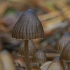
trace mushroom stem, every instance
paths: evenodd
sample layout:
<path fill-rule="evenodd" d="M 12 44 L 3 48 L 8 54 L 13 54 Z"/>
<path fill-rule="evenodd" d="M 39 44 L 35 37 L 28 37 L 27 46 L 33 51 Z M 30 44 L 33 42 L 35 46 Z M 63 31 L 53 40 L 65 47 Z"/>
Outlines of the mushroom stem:
<path fill-rule="evenodd" d="M 29 57 L 29 53 L 28 44 L 28 40 L 25 40 L 24 43 L 24 53 L 26 66 L 27 70 L 31 70 Z"/>
<path fill-rule="evenodd" d="M 68 64 L 68 70 L 70 70 L 70 62 L 66 63 Z"/>

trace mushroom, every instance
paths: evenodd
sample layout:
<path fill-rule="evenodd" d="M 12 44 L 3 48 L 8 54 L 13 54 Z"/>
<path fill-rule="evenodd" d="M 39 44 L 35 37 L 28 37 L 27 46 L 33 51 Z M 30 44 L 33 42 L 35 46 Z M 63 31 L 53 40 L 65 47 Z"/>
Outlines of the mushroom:
<path fill-rule="evenodd" d="M 34 11 L 30 9 L 29 9 L 21 15 L 14 27 L 12 33 L 12 37 L 18 39 L 24 39 L 24 51 L 26 66 L 27 70 L 31 70 L 29 58 L 29 52 L 28 47 L 28 43 L 30 39 L 43 38 L 44 37 L 44 33 L 43 28 L 40 21 Z"/>
<path fill-rule="evenodd" d="M 68 43 L 64 48 L 60 56 L 62 61 L 68 64 L 68 70 L 70 70 L 70 40 Z"/>
<path fill-rule="evenodd" d="M 47 61 L 47 62 L 43 64 L 40 68 L 42 70 L 47 70 L 52 61 Z"/>
<path fill-rule="evenodd" d="M 47 61 L 47 59 L 46 55 L 42 50 L 38 50 L 33 57 L 33 62 L 38 63 L 39 63 L 39 67 L 40 66 Z"/>
<path fill-rule="evenodd" d="M 12 58 L 10 54 L 5 50 L 4 50 L 0 52 L 0 56 L 2 64 L 3 64 L 4 70 L 16 70 L 13 59 Z"/>
<path fill-rule="evenodd" d="M 36 52 L 37 50 L 32 40 L 29 40 L 28 45 L 29 53 L 29 57 L 32 58 L 32 57 Z M 23 42 L 18 49 L 18 55 L 22 57 L 24 57 L 24 42 Z"/>
<path fill-rule="evenodd" d="M 61 58 L 57 56 L 57 57 L 54 58 L 54 59 L 48 67 L 48 69 L 46 70 L 65 70 L 63 62 L 59 59 Z"/>
<path fill-rule="evenodd" d="M 59 40 L 54 47 L 54 51 L 55 49 L 56 51 L 61 53 L 66 44 L 70 41 L 70 35 L 67 33 L 66 33 L 62 36 L 63 37 L 59 39 Z"/>

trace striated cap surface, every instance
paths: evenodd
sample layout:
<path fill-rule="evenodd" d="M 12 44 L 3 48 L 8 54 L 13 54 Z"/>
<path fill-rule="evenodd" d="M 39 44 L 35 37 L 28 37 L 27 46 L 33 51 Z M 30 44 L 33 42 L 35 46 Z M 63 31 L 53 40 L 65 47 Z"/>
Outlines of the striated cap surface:
<path fill-rule="evenodd" d="M 37 50 L 32 40 L 29 40 L 28 45 L 29 52 L 29 56 L 30 58 L 35 54 Z M 24 42 L 23 42 L 18 49 L 18 55 L 22 57 L 24 57 Z"/>
<path fill-rule="evenodd" d="M 55 50 L 58 52 L 62 52 L 62 51 L 65 46 L 70 40 L 70 35 L 67 33 L 66 33 L 62 36 L 63 37 L 59 39 L 59 40 L 54 47 L 54 51 Z"/>
<path fill-rule="evenodd" d="M 70 40 L 68 43 L 64 48 L 61 54 L 61 60 L 68 62 L 70 62 Z"/>
<path fill-rule="evenodd" d="M 41 63 L 45 63 L 47 60 L 46 54 L 41 50 L 38 50 L 33 57 L 33 62 Z"/>
<path fill-rule="evenodd" d="M 43 38 L 44 37 L 44 33 L 42 25 L 40 21 L 34 11 L 30 9 L 27 10 L 27 11 L 23 13 L 15 25 L 12 32 L 12 36 L 13 38 L 22 39 L 30 39 Z"/>
<path fill-rule="evenodd" d="M 47 70 L 66 70 L 64 68 L 64 64 L 63 63 L 60 59 L 59 57 L 55 57 L 54 59 L 49 66 Z"/>

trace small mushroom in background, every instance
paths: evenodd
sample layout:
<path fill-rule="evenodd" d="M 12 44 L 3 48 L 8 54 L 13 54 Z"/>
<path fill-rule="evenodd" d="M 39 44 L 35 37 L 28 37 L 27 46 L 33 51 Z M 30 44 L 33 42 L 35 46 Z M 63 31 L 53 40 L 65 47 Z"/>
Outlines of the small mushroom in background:
<path fill-rule="evenodd" d="M 14 62 L 10 54 L 11 53 L 9 53 L 5 50 L 4 50 L 0 52 L 0 58 L 4 68 L 4 70 L 16 70 L 16 68 L 14 64 Z"/>
<path fill-rule="evenodd" d="M 52 61 L 47 61 L 47 62 L 43 64 L 40 68 L 42 70 L 47 70 Z"/>
<path fill-rule="evenodd" d="M 29 40 L 28 44 L 29 52 L 29 57 L 31 57 L 35 54 L 37 50 L 32 40 Z M 24 57 L 24 42 L 23 42 L 18 49 L 18 54 L 19 56 Z"/>
<path fill-rule="evenodd" d="M 39 67 L 47 61 L 47 59 L 46 55 L 42 50 L 38 50 L 33 57 L 33 62 L 35 63 L 39 63 Z"/>
<path fill-rule="evenodd" d="M 48 69 L 46 70 L 65 70 L 65 68 L 63 62 L 59 59 L 61 58 L 57 56 L 57 57 L 54 58 L 54 59 L 48 67 Z"/>
<path fill-rule="evenodd" d="M 60 53 L 61 53 L 66 44 L 70 41 L 70 35 L 67 33 L 66 33 L 62 36 L 63 37 L 59 39 L 59 40 L 54 47 L 54 50 Z"/>
<path fill-rule="evenodd" d="M 60 56 L 62 61 L 66 63 L 67 63 L 68 67 L 68 70 L 70 70 L 70 40 L 68 43 L 64 48 Z"/>
<path fill-rule="evenodd" d="M 24 40 L 24 49 L 25 61 L 27 70 L 31 70 L 29 57 L 29 53 L 28 44 L 29 40 L 39 38 L 43 38 L 44 37 L 44 33 L 43 28 L 40 21 L 34 11 L 30 9 L 27 10 L 27 11 L 22 14 L 17 22 L 13 28 L 12 35 L 13 38 L 22 39 Z"/>
<path fill-rule="evenodd" d="M 29 40 L 28 45 L 29 53 L 29 57 L 31 60 L 34 54 L 35 54 L 37 50 L 32 40 Z M 18 56 L 26 58 L 24 56 L 24 42 L 23 42 L 18 49 Z"/>

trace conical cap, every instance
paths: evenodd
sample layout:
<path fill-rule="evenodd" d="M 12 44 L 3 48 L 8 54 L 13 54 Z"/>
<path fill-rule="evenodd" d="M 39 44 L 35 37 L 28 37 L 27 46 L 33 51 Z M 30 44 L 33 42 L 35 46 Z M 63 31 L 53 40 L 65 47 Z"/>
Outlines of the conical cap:
<path fill-rule="evenodd" d="M 62 52 L 62 51 L 65 46 L 70 40 L 70 35 L 67 33 L 66 33 L 62 36 L 63 37 L 59 39 L 59 40 L 54 47 L 54 51 L 55 50 L 58 52 Z"/>
<path fill-rule="evenodd" d="M 64 48 L 61 54 L 61 58 L 63 61 L 70 62 L 70 40 L 68 43 Z"/>
<path fill-rule="evenodd" d="M 50 65 L 49 66 L 47 70 L 66 70 L 64 68 L 64 64 L 63 63 L 60 59 L 60 57 L 58 57 L 54 58 L 54 59 Z"/>
<path fill-rule="evenodd" d="M 46 54 L 41 50 L 38 50 L 33 57 L 33 62 L 38 63 L 45 63 L 47 60 Z"/>
<path fill-rule="evenodd" d="M 31 57 L 35 54 L 37 50 L 32 40 L 29 40 L 28 45 L 29 53 L 29 57 Z M 18 49 L 18 55 L 22 57 L 24 57 L 24 42 L 23 42 Z"/>
<path fill-rule="evenodd" d="M 49 61 L 45 62 L 41 67 L 40 66 L 41 70 L 47 70 L 52 61 Z"/>
<path fill-rule="evenodd" d="M 23 13 L 15 25 L 12 32 L 12 36 L 13 38 L 22 39 L 30 39 L 43 38 L 44 37 L 44 33 L 42 25 L 40 21 L 34 11 L 30 9 L 27 10 L 27 11 Z"/>

